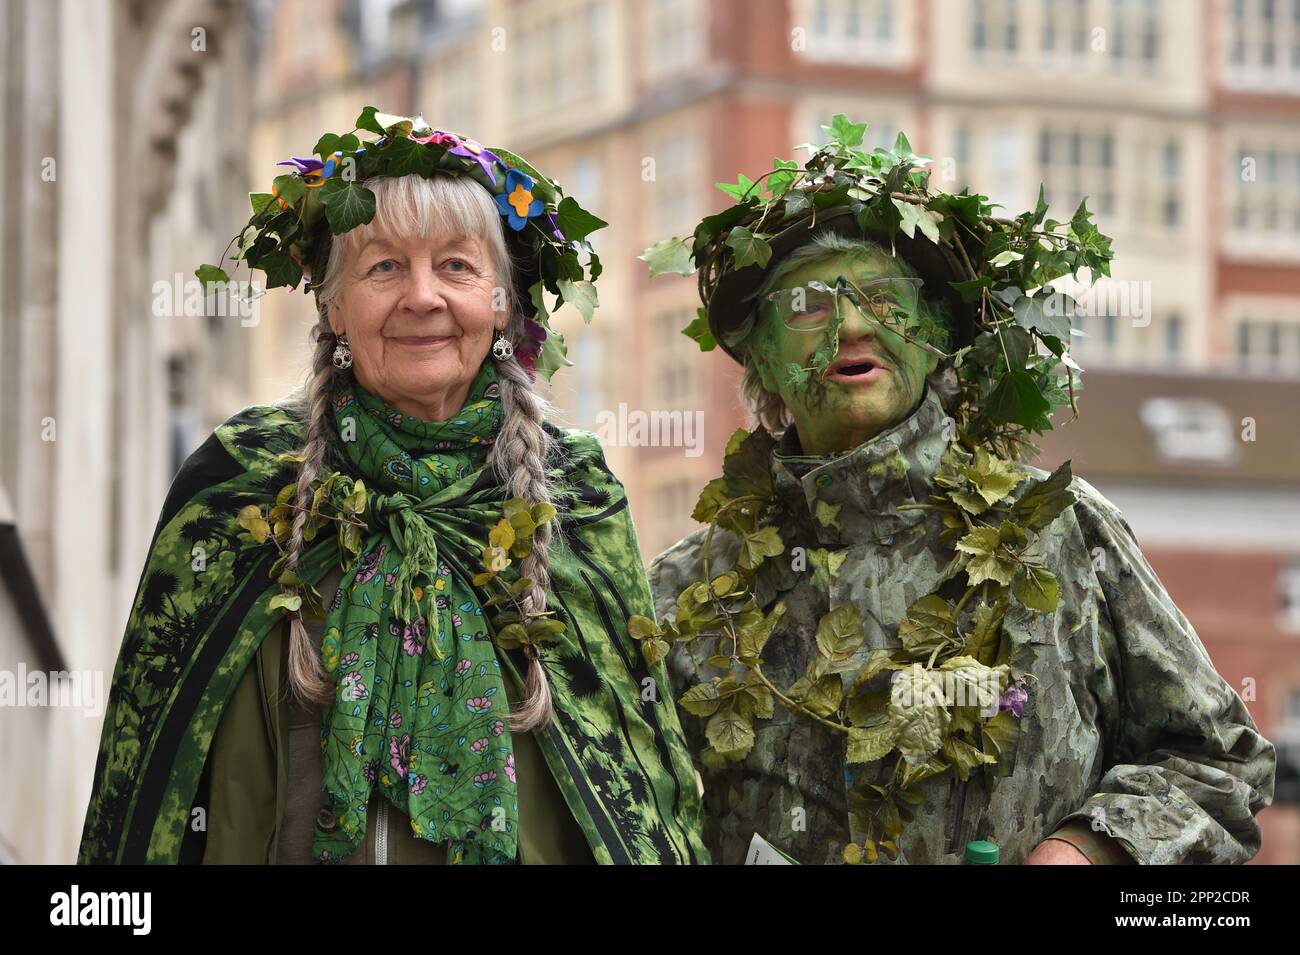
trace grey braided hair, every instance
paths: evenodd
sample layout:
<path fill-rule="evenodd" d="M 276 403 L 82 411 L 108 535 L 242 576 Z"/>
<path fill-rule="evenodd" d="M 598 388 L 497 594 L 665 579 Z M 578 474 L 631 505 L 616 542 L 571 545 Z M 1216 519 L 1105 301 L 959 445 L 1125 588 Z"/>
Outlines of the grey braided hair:
<path fill-rule="evenodd" d="M 305 548 L 304 529 L 312 495 L 331 448 L 342 451 L 333 416 L 334 397 L 353 372 L 335 368 L 332 359 L 337 340 L 328 321 L 329 307 L 341 293 L 343 265 L 349 254 L 381 230 L 386 234 L 406 236 L 450 233 L 483 239 L 493 260 L 496 289 L 502 290 L 510 318 L 504 333 L 513 341 L 522 340 L 525 320 L 513 282 L 515 269 L 506 245 L 500 213 L 485 189 L 467 177 L 412 175 L 374 178 L 364 184 L 375 193 L 377 210 L 371 222 L 332 239 L 323 278 L 316 289 L 318 320 L 312 331 L 315 343 L 311 369 L 303 386 L 280 403 L 304 424 L 302 456 L 293 502 L 296 509 L 288 546 L 287 569 L 295 570 Z M 555 408 L 535 391 L 528 373 L 515 357 L 501 361 L 490 352 L 485 360 L 496 363 L 504 421 L 488 457 L 511 497 L 522 497 L 531 504 L 552 502 L 552 488 L 545 465 L 553 442 L 542 424 Z M 290 623 L 289 684 L 298 699 L 325 703 L 333 699 L 335 686 L 324 668 L 318 648 L 297 615 Z M 538 655 L 529 652 L 523 700 L 510 714 L 511 730 L 527 730 L 547 724 L 552 714 L 552 694 Z M 537 528 L 532 553 L 521 561 L 520 573 L 534 582 L 522 597 L 526 611 L 545 611 L 550 580 L 549 561 L 553 521 Z"/>
<path fill-rule="evenodd" d="M 793 424 L 793 415 L 779 393 L 765 387 L 759 361 L 752 349 L 742 348 L 743 373 L 739 386 L 740 399 L 754 424 L 760 425 L 775 436 L 779 436 Z M 757 293 L 758 298 L 773 289 L 778 281 L 801 264 L 837 254 L 890 254 L 882 246 L 869 240 L 847 237 L 834 232 L 820 234 L 791 252 L 769 271 Z M 961 394 L 955 371 L 948 360 L 942 360 L 926 378 L 927 387 L 936 392 L 945 411 L 952 413 Z M 947 322 L 949 315 L 946 303 L 923 294 L 922 303 Z M 751 326 L 750 339 L 758 331 L 759 324 L 756 319 Z M 912 275 L 912 270 L 904 263 L 905 270 Z"/>

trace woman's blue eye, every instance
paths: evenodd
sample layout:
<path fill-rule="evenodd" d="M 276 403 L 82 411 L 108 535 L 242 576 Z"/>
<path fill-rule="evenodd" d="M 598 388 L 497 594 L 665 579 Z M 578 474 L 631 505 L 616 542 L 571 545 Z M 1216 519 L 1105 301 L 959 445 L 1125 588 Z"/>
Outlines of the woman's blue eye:
<path fill-rule="evenodd" d="M 393 259 L 387 259 L 389 260 L 384 260 L 376 264 L 373 268 L 373 270 L 388 271 L 382 269 L 383 266 L 391 264 L 391 265 L 396 266 L 397 264 Z"/>
<path fill-rule="evenodd" d="M 464 260 L 456 259 L 452 259 L 447 262 L 448 266 L 458 264 L 464 267 L 464 269 L 468 269 L 469 265 Z"/>

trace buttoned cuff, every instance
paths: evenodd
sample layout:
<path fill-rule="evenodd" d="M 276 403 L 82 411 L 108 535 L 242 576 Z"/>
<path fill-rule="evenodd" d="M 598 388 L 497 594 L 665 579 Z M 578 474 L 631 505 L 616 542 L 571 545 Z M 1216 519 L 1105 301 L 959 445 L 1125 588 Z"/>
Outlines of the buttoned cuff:
<path fill-rule="evenodd" d="M 1119 841 L 1103 832 L 1095 831 L 1089 823 L 1078 820 L 1071 820 L 1061 826 L 1047 838 L 1060 840 L 1069 843 L 1085 855 L 1093 865 L 1118 864 L 1136 864 L 1136 860 L 1124 849 Z"/>

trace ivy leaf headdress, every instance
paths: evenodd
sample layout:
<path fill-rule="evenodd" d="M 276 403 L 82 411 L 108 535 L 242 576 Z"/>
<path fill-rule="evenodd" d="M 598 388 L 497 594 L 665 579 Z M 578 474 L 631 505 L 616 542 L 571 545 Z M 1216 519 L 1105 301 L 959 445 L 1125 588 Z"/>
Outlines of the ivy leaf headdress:
<path fill-rule="evenodd" d="M 521 340 L 512 343 L 525 366 L 549 380 L 557 368 L 569 364 L 563 337 L 548 325 L 550 311 L 571 302 L 589 324 L 598 303 L 594 284 L 602 265 L 587 236 L 608 224 L 585 210 L 555 181 L 544 176 L 521 157 L 502 148 L 489 148 L 462 134 L 430 128 L 423 118 L 389 115 L 367 105 L 350 133 L 321 135 L 310 157 L 293 157 L 278 164 L 291 168 L 275 178 L 268 193 L 250 193 L 252 217 L 228 245 L 229 260 L 265 272 L 267 289 L 283 286 L 296 289 L 306 269 L 313 279 L 306 288 L 318 288 L 331 238 L 371 221 L 376 211 L 375 194 L 361 184 L 375 176 L 454 174 L 469 176 L 490 192 L 504 220 L 506 239 L 520 264 L 517 279 L 521 305 L 530 320 Z M 206 289 L 232 280 L 220 265 L 203 264 L 194 272 Z M 380 137 L 363 143 L 357 134 L 369 132 Z M 556 297 L 549 311 L 544 297 L 548 292 Z"/>

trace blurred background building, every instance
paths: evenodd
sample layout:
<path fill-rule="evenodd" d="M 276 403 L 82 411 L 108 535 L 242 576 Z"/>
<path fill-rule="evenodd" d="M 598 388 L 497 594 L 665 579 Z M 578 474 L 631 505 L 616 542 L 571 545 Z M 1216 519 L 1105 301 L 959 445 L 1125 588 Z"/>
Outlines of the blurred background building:
<path fill-rule="evenodd" d="M 9 0 L 0 16 L 1 116 L 14 146 L 0 157 L 7 176 L 0 257 L 0 422 L 0 559 L 8 586 L 0 601 L 0 667 L 111 669 L 156 516 L 172 474 L 214 426 L 244 405 L 277 398 L 305 376 L 313 307 L 301 292 L 268 295 L 255 326 L 220 317 L 157 317 L 150 288 L 215 257 L 246 217 L 248 191 L 264 191 L 279 159 L 310 153 L 321 131 L 347 132 L 366 104 L 520 151 L 611 225 L 593 236 L 605 266 L 596 321 L 558 313 L 576 368 L 558 372 L 551 393 L 564 425 L 592 430 L 617 410 L 702 412 L 705 451 L 607 444 L 608 463 L 626 484 L 646 560 L 689 532 L 695 494 L 717 471 L 725 439 L 746 421 L 737 397 L 738 369 L 720 351 L 703 355 L 681 332 L 699 305 L 693 278 L 649 278 L 639 252 L 730 203 L 712 184 L 763 171 L 799 143 L 818 142 L 835 112 L 869 123 L 866 146 L 887 145 L 903 130 L 944 189 L 980 191 L 1013 212 L 1031 205 L 1042 182 L 1055 219 L 1067 219 L 1084 195 L 1114 243 L 1113 294 L 1139 290 L 1147 307 L 1094 308 L 1074 352 L 1087 371 L 1079 418 L 1046 437 L 1040 466 L 1066 461 L 1122 508 L 1150 561 L 1280 756 L 1276 804 L 1263 814 L 1263 862 L 1300 862 L 1300 233 L 1300 0 L 227 0 L 123 0 L 119 3 Z M 0 716 L 0 857 L 65 862 L 74 855 L 97 745 L 98 721 L 20 709 Z M 57 180 L 41 179 L 43 158 L 57 159 Z M 58 422 L 57 442 L 42 437 L 46 417 Z"/>

